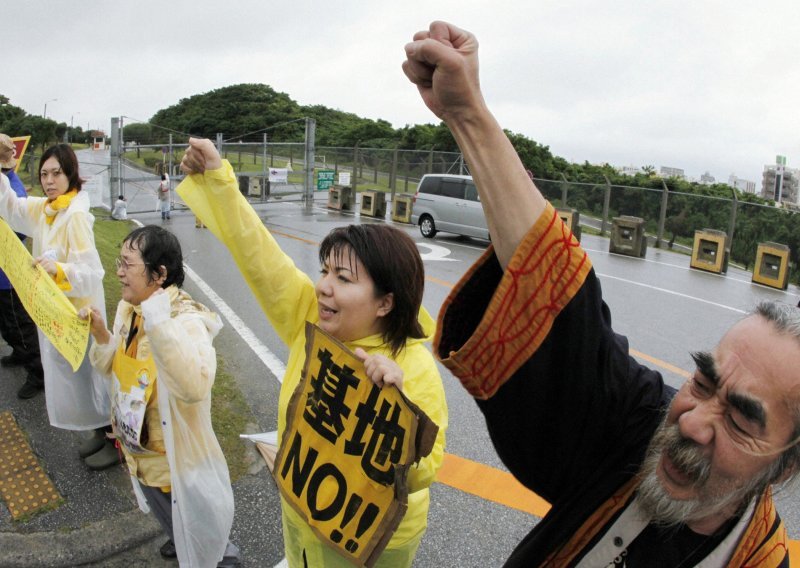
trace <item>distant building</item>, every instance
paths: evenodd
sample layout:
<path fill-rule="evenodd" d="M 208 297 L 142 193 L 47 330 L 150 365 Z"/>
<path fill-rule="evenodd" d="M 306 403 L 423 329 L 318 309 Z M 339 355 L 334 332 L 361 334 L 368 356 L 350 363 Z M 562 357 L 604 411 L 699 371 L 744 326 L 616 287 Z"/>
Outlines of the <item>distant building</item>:
<path fill-rule="evenodd" d="M 797 204 L 800 193 L 800 170 L 786 167 L 786 158 L 782 156 L 778 156 L 774 165 L 765 165 L 763 173 L 761 195 L 764 199 L 772 200 L 778 203 L 786 203 Z"/>
<path fill-rule="evenodd" d="M 660 176 L 666 178 L 675 178 L 684 179 L 685 175 L 684 170 L 680 168 L 661 166 L 660 171 Z"/>
<path fill-rule="evenodd" d="M 633 166 L 624 166 L 617 168 L 618 172 L 623 175 L 634 176 L 643 172 L 640 168 Z"/>
<path fill-rule="evenodd" d="M 105 150 L 105 136 L 104 132 L 97 130 L 93 130 L 90 132 L 91 146 L 93 150 Z"/>
<path fill-rule="evenodd" d="M 745 193 L 756 194 L 756 182 L 740 178 L 738 178 L 735 174 L 731 174 L 728 181 L 728 185 Z"/>
<path fill-rule="evenodd" d="M 709 185 L 715 183 L 716 180 L 714 176 L 709 173 L 711 172 L 706 171 L 705 173 L 700 176 L 700 183 L 702 184 Z"/>

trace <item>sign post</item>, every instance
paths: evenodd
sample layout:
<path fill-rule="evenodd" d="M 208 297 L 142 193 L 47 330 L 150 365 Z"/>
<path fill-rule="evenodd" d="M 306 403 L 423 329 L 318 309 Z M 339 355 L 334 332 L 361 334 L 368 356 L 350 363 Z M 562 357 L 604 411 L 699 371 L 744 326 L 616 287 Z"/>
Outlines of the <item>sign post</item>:
<path fill-rule="evenodd" d="M 335 170 L 318 170 L 317 175 L 317 191 L 327 191 L 333 186 L 334 182 Z"/>

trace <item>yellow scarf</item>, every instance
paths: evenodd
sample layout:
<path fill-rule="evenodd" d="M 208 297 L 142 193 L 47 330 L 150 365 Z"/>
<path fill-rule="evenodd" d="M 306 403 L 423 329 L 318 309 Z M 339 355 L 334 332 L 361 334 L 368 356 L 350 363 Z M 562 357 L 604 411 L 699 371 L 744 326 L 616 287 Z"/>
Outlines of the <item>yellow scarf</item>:
<path fill-rule="evenodd" d="M 45 208 L 46 221 L 48 225 L 52 225 L 59 210 L 68 208 L 73 198 L 77 197 L 78 190 L 74 188 L 67 192 L 48 202 Z"/>

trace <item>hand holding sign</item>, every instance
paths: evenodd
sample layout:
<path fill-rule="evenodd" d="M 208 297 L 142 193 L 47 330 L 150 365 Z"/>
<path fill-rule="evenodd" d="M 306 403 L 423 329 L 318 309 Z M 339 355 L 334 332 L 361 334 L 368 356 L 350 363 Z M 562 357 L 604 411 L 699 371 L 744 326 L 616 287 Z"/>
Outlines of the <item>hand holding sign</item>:
<path fill-rule="evenodd" d="M 369 355 L 363 348 L 356 348 L 354 352 L 355 356 L 364 363 L 364 367 L 367 375 L 374 384 L 380 387 L 387 385 L 394 385 L 402 392 L 403 378 L 403 372 L 400 366 L 394 361 L 382 354 L 375 354 Z"/>
<path fill-rule="evenodd" d="M 56 261 L 48 257 L 44 256 L 41 256 L 34 259 L 34 262 L 43 268 L 48 275 L 55 277 L 57 273 L 57 265 Z"/>
<path fill-rule="evenodd" d="M 84 320 L 90 319 L 90 332 L 97 344 L 103 345 L 108 344 L 111 338 L 111 335 L 106 326 L 103 316 L 97 308 L 92 307 L 90 308 L 82 308 L 78 313 L 79 319 Z"/>

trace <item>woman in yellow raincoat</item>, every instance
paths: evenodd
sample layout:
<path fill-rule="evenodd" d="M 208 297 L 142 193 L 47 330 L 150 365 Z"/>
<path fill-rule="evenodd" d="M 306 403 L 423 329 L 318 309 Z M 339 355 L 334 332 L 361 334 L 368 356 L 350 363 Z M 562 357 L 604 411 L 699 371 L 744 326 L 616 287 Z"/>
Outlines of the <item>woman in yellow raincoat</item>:
<path fill-rule="evenodd" d="M 210 140 L 191 139 L 181 167 L 190 175 L 176 190 L 203 223 L 227 246 L 271 324 L 291 350 L 279 397 L 278 437 L 285 431 L 288 402 L 299 382 L 305 358 L 305 323 L 312 322 L 339 340 L 364 360 L 367 373 L 377 385 L 394 384 L 440 427 L 432 452 L 408 469 L 408 510 L 378 561 L 376 566 L 410 567 L 427 525 L 430 486 L 443 459 L 447 411 L 442 381 L 431 352 L 423 344 L 434 332 L 435 322 L 421 305 L 424 283 L 424 268 L 414 241 L 403 232 L 381 223 L 334 229 L 320 246 L 321 275 L 316 285 L 286 255 L 241 194 L 230 163 L 222 160 Z M 318 539 L 304 519 L 283 500 L 282 513 L 285 550 L 289 566 L 335 567 L 348 565 L 345 559 Z"/>

